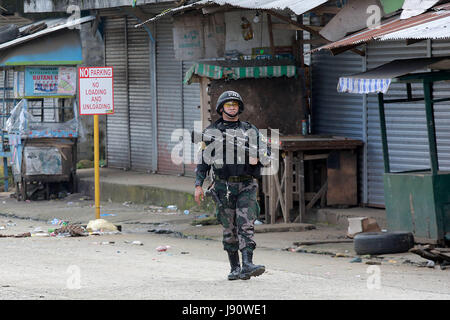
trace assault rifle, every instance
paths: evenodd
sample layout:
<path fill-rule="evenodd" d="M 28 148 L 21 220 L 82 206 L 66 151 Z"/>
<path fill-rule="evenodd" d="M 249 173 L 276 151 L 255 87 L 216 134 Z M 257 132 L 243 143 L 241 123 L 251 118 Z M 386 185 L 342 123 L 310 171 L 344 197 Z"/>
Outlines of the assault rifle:
<path fill-rule="evenodd" d="M 278 160 L 271 155 L 270 148 L 265 148 L 267 149 L 260 148 L 255 144 L 249 144 L 249 136 L 243 137 L 231 134 L 227 132 L 221 132 L 222 136 L 218 141 L 223 143 L 224 139 L 228 146 L 229 145 L 235 147 L 240 148 L 251 155 L 256 155 L 256 157 L 260 158 L 259 155 L 263 155 L 263 157 L 271 161 Z M 204 137 L 209 141 L 214 142 L 218 137 L 214 135 L 211 135 L 205 132 L 201 133 L 192 131 L 191 138 L 193 143 L 204 142 Z M 203 138 L 199 141 L 194 138 L 199 136 Z"/>

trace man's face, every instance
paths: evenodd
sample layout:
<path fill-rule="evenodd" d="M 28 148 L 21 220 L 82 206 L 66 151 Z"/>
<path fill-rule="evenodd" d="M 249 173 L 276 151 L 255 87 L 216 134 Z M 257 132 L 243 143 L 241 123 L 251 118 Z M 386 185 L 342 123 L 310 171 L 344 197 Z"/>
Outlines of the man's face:
<path fill-rule="evenodd" d="M 237 114 L 239 111 L 239 103 L 236 101 L 228 101 L 224 103 L 223 107 L 225 112 L 230 115 L 233 116 L 237 115 Z"/>

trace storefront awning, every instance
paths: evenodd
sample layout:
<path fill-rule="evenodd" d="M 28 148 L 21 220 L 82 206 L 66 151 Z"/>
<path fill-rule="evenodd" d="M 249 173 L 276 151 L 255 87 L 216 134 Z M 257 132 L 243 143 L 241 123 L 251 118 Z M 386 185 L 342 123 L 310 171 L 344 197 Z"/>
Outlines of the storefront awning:
<path fill-rule="evenodd" d="M 284 76 L 289 77 L 293 77 L 297 75 L 297 70 L 295 65 L 261 66 L 241 66 L 231 67 L 200 63 L 196 63 L 186 72 L 183 83 L 190 84 L 195 77 L 205 77 L 213 79 L 232 79 L 234 80 L 248 78 L 261 78 L 282 77 Z"/>
<path fill-rule="evenodd" d="M 371 70 L 353 75 L 340 77 L 337 88 L 337 92 L 342 92 L 362 94 L 373 93 L 386 93 L 388 90 L 392 82 L 395 82 L 397 77 L 421 71 L 427 68 L 438 69 L 444 68 L 447 64 L 443 62 L 450 61 L 450 56 L 445 57 L 409 59 L 395 60 Z"/>

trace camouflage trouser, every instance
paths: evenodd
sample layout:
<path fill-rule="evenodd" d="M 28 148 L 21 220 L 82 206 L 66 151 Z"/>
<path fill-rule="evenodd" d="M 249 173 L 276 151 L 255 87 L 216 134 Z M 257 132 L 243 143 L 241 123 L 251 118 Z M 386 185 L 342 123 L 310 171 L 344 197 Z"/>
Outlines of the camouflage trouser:
<path fill-rule="evenodd" d="M 227 183 L 220 181 L 216 181 L 214 187 L 223 205 L 222 210 L 217 205 L 216 212 L 218 221 L 223 225 L 223 242 L 224 250 L 231 251 L 241 250 L 244 248 L 249 248 L 253 249 L 257 246 L 253 239 L 254 235 L 254 223 L 259 215 L 259 206 L 257 200 L 257 194 L 258 184 L 255 180 L 251 180 L 244 182 L 228 183 L 228 192 L 227 189 Z"/>

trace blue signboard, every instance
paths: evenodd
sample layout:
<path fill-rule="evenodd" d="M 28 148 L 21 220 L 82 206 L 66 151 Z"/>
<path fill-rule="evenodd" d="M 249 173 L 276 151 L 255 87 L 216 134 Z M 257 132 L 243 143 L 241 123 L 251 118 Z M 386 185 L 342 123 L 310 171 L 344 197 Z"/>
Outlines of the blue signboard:
<path fill-rule="evenodd" d="M 76 92 L 76 69 L 73 67 L 27 67 L 25 70 L 25 98 L 46 97 L 61 97 L 74 96 Z"/>

